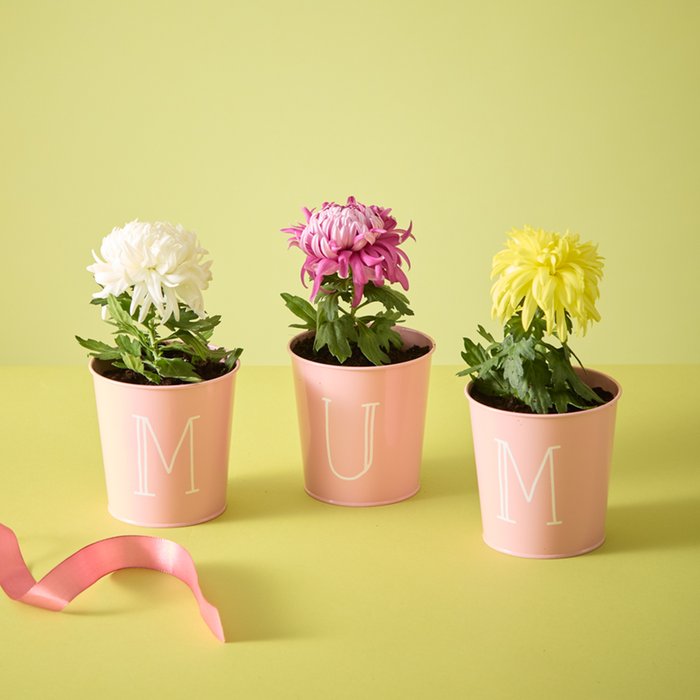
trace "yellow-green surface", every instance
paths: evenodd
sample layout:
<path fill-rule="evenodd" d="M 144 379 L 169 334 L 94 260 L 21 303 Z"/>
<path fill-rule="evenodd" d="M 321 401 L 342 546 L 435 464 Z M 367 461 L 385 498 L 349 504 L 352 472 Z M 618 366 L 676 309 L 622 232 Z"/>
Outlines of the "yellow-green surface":
<path fill-rule="evenodd" d="M 700 202 L 700 4 L 695 0 L 352 0 L 0 0 L 0 233 L 4 302 L 13 309 L 10 343 L 2 334 L 0 364 L 78 363 L 85 357 L 72 335 L 108 337 L 88 297 L 97 288 L 85 268 L 104 234 L 134 218 L 172 220 L 196 231 L 214 259 L 214 281 L 205 299 L 208 311 L 224 315 L 219 342 L 246 348 L 246 364 L 282 364 L 291 316 L 279 300 L 279 291 L 299 291 L 300 253 L 286 250 L 286 238 L 278 230 L 299 220 L 301 207 L 352 195 L 393 208 L 402 225 L 413 219 L 417 241 L 405 245 L 413 261 L 410 293 L 418 327 L 438 339 L 436 363 L 458 363 L 461 337 L 488 319 L 489 262 L 511 228 L 527 224 L 562 231 L 568 228 L 598 242 L 607 262 L 600 309 L 604 320 L 576 348 L 589 364 L 698 362 L 700 326 L 689 322 L 697 315 Z"/>
<path fill-rule="evenodd" d="M 0 520 L 15 529 L 30 567 L 37 577 L 88 541 L 117 534 L 163 534 L 186 546 L 199 566 L 204 593 L 220 608 L 230 643 L 219 645 L 206 628 L 186 586 L 155 572 L 121 572 L 99 582 L 59 614 L 31 608 L 0 597 L 0 694 L 5 698 L 386 698 L 697 698 L 699 693 L 700 485 L 696 446 L 700 366 L 670 367 L 617 366 L 603 367 L 621 381 L 625 392 L 619 407 L 606 545 L 594 553 L 568 560 L 530 561 L 493 552 L 482 543 L 466 401 L 451 367 L 433 370 L 421 493 L 403 504 L 371 509 L 344 509 L 314 501 L 303 493 L 290 369 L 243 367 L 238 378 L 233 430 L 229 509 L 219 520 L 191 528 L 152 532 L 118 523 L 106 513 L 99 443 L 90 381 L 85 368 L 1 368 Z"/>

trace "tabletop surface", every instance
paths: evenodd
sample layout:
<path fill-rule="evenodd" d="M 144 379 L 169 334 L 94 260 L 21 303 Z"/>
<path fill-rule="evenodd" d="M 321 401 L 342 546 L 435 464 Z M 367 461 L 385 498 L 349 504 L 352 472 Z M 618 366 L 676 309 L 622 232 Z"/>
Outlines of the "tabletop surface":
<path fill-rule="evenodd" d="M 426 429 L 421 491 L 410 500 L 390 506 L 355 509 L 326 505 L 304 494 L 291 373 L 288 367 L 247 367 L 244 363 L 237 379 L 227 512 L 214 521 L 187 529 L 149 530 L 123 524 L 108 516 L 92 385 L 85 367 L 0 367 L 0 521 L 15 531 L 31 571 L 37 579 L 70 553 L 95 540 L 119 534 L 159 534 L 186 546 L 196 562 L 204 595 L 220 610 L 229 643 L 220 644 L 203 624 L 188 588 L 174 578 L 146 570 L 123 571 L 102 579 L 59 614 L 30 607 L 0 596 L 0 693 L 6 698 L 43 697 L 360 698 L 694 698 L 700 696 L 700 478 L 697 440 L 700 424 L 700 366 L 602 366 L 622 384 L 611 480 L 606 543 L 597 551 L 570 560 L 525 560 L 498 553 L 483 545 L 467 403 L 455 367 L 433 367 Z"/>

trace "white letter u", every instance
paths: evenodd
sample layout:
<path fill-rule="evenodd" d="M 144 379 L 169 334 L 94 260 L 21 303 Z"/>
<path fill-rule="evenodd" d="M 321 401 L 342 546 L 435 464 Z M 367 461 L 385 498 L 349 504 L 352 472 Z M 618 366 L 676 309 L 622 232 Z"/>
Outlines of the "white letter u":
<path fill-rule="evenodd" d="M 380 402 L 361 404 L 364 411 L 364 456 L 363 469 L 353 476 L 345 476 L 339 473 L 334 467 L 331 454 L 330 437 L 330 426 L 329 407 L 331 402 L 330 398 L 323 397 L 325 413 L 325 430 L 327 454 L 329 468 L 336 477 L 342 480 L 349 481 L 357 480 L 366 474 L 372 466 L 373 461 L 374 435 L 376 411 L 376 407 L 380 405 Z"/>

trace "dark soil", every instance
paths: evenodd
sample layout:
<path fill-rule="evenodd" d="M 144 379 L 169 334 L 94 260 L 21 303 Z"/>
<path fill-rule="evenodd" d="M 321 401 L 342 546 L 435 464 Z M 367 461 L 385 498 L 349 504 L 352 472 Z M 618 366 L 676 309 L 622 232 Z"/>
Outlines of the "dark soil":
<path fill-rule="evenodd" d="M 531 408 L 519 400 L 513 397 L 496 397 L 483 394 L 472 387 L 471 394 L 476 401 L 485 405 L 502 410 L 519 413 L 534 414 Z M 599 387 L 594 387 L 593 391 L 606 403 L 610 401 L 614 398 L 613 394 Z M 569 405 L 566 413 L 575 413 L 588 409 L 583 409 Z M 556 410 L 552 409 L 549 414 L 557 414 Z M 596 406 L 590 406 L 591 409 Z"/>
<path fill-rule="evenodd" d="M 109 379 L 125 383 L 152 386 L 168 386 L 188 384 L 192 383 L 173 378 L 163 378 L 161 384 L 156 385 L 143 376 L 128 369 L 115 368 L 111 363 L 103 362 L 100 367 L 95 367 L 99 374 Z M 195 365 L 195 370 L 204 381 L 218 378 L 229 372 L 223 363 L 217 362 L 206 362 L 208 363 Z M 170 353 L 170 357 L 175 356 Z"/>
<path fill-rule="evenodd" d="M 364 356 L 357 345 L 351 343 L 352 355 L 342 365 L 330 352 L 326 346 L 317 352 L 313 350 L 314 336 L 309 336 L 299 340 L 293 345 L 292 350 L 295 354 L 305 359 L 323 364 L 347 367 L 374 367 L 375 365 Z M 429 346 L 424 347 L 415 345 L 402 349 L 392 349 L 387 353 L 390 358 L 390 364 L 398 364 L 416 359 L 426 354 L 431 350 Z"/>

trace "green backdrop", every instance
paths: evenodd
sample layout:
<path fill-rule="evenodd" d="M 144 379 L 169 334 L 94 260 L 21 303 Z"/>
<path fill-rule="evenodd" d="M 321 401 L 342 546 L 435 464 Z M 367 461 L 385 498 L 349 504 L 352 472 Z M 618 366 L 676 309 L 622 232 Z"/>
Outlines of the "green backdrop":
<path fill-rule="evenodd" d="M 569 229 L 598 242 L 607 262 L 601 302 L 602 322 L 574 346 L 588 363 L 681 363 L 698 361 L 698 313 L 700 110 L 700 4 L 693 2 L 399 2 L 361 0 L 354 2 L 135 2 L 0 0 L 0 198 L 4 311 L 0 363 L 81 363 L 84 355 L 72 335 L 104 337 L 106 330 L 88 301 L 95 286 L 86 268 L 103 235 L 133 218 L 172 220 L 195 230 L 214 259 L 214 280 L 206 296 L 208 311 L 225 315 L 218 340 L 245 346 L 244 363 L 284 363 L 291 319 L 277 293 L 298 290 L 299 251 L 286 251 L 286 237 L 277 230 L 300 219 L 300 208 L 353 194 L 362 200 L 393 207 L 401 225 L 413 219 L 417 240 L 406 245 L 413 262 L 410 294 L 416 314 L 413 324 L 437 338 L 437 363 L 457 363 L 462 336 L 489 317 L 489 262 L 510 228 L 527 224 L 558 230 Z"/>

